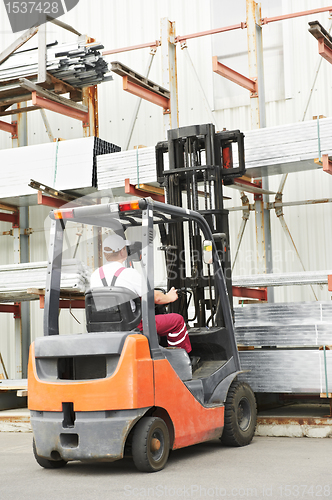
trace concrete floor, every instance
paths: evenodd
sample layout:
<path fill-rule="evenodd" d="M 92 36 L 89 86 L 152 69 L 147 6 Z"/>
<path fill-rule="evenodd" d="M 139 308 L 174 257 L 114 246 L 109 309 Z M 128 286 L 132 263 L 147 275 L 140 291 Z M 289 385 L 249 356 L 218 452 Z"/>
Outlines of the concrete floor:
<path fill-rule="evenodd" d="M 213 441 L 173 452 L 164 470 L 153 474 L 139 473 L 129 458 L 112 463 L 90 464 L 76 462 L 70 463 L 63 469 L 53 470 L 42 469 L 35 461 L 31 449 L 32 435 L 27 433 L 11 433 L 1 432 L 0 437 L 0 457 L 1 469 L 0 500 L 83 500 L 164 499 L 216 499 L 249 498 L 266 499 L 299 498 L 312 500 L 318 497 L 327 498 L 332 497 L 332 481 L 330 471 L 331 443 L 330 439 L 300 439 L 256 437 L 249 446 L 241 448 L 228 448 L 221 445 L 219 441 Z"/>

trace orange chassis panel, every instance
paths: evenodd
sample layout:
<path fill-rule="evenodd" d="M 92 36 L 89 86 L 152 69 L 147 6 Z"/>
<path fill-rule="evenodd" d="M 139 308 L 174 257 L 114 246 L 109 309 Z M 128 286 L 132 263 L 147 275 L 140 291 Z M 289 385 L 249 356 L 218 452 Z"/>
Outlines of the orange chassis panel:
<path fill-rule="evenodd" d="M 73 402 L 75 411 L 89 411 L 120 410 L 155 406 L 165 409 L 171 418 L 174 428 L 174 438 L 173 449 L 180 448 L 219 437 L 222 433 L 224 422 L 224 406 L 204 407 L 197 401 L 177 375 L 166 359 L 152 361 L 147 338 L 138 334 L 134 334 L 127 337 L 116 370 L 112 376 L 105 379 L 86 381 L 67 381 L 63 380 L 54 382 L 42 381 L 37 376 L 34 354 L 34 344 L 31 345 L 30 351 L 28 375 L 28 405 L 30 410 L 62 412 L 62 402 Z"/>
<path fill-rule="evenodd" d="M 28 373 L 28 403 L 29 409 L 39 411 L 62 411 L 62 402 L 73 402 L 75 411 L 92 411 L 115 410 L 150 407 L 154 405 L 153 380 L 153 367 L 147 339 L 140 334 L 134 334 L 127 337 L 116 370 L 112 376 L 104 379 L 77 381 L 58 380 L 54 382 L 42 381 L 38 378 L 34 357 L 34 344 L 31 344 Z"/>

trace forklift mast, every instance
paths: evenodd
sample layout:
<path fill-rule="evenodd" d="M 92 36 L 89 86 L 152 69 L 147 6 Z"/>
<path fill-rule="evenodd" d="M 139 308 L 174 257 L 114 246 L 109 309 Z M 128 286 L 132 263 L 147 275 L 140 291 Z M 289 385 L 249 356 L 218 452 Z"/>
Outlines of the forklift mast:
<path fill-rule="evenodd" d="M 167 203 L 199 212 L 206 220 L 213 235 L 224 274 L 231 308 L 232 310 L 232 289 L 228 213 L 223 204 L 223 184 L 232 184 L 234 178 L 245 174 L 244 147 L 244 136 L 239 130 L 216 132 L 213 124 L 205 124 L 185 127 L 168 131 L 168 140 L 157 144 L 156 155 L 157 180 L 165 189 Z M 208 309 L 215 326 L 225 326 L 221 308 L 216 309 L 216 305 L 206 299 L 204 289 L 213 287 L 214 278 L 210 274 L 210 265 L 204 274 L 201 236 L 196 221 L 189 221 L 187 228 L 190 247 L 190 277 L 185 271 L 186 264 L 181 256 L 184 255 L 185 237 L 183 223 L 159 227 L 168 273 L 168 288 L 192 290 L 195 309 L 195 327 L 207 327 Z M 171 307 L 172 312 L 180 312 L 188 321 L 188 313 L 185 301 L 187 300 L 185 293 Z M 233 166 L 233 145 L 237 145 L 238 168 Z M 164 158 L 168 152 L 169 163 L 168 168 Z"/>

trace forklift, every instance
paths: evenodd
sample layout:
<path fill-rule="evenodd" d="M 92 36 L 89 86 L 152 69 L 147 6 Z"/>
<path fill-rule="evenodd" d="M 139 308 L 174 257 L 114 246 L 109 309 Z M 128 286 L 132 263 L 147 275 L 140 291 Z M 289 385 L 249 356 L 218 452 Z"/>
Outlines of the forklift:
<path fill-rule="evenodd" d="M 245 173 L 243 135 L 239 131 L 215 133 L 213 125 L 207 124 L 168 131 L 168 141 L 156 144 L 157 181 L 165 188 L 166 203 L 145 198 L 121 202 L 61 208 L 51 212 L 50 245 L 44 308 L 44 336 L 36 339 L 30 347 L 28 374 L 28 398 L 33 434 L 33 452 L 38 464 L 45 468 L 61 468 L 71 461 L 114 461 L 130 455 L 139 471 L 155 472 L 165 468 L 170 451 L 215 439 L 228 446 L 243 446 L 251 443 L 256 425 L 256 403 L 254 394 L 249 385 L 241 380 L 241 370 L 233 326 L 229 246 L 228 213 L 223 207 L 222 185 Z M 59 335 L 59 303 L 64 234 L 67 228 L 76 224 L 91 225 L 135 242 L 128 249 L 130 265 L 139 269 L 142 277 L 142 296 L 138 297 L 130 290 L 115 285 L 89 289 L 85 294 L 86 333 Z M 193 355 L 200 359 L 194 368 L 185 349 L 167 347 L 156 333 L 155 313 L 179 312 L 187 322 Z M 175 286 L 180 298 L 162 311 L 155 311 L 154 290 L 166 276 L 167 288 Z M 233 145 L 237 145 L 238 167 L 233 167 Z M 143 331 L 136 328 L 142 319 Z"/>

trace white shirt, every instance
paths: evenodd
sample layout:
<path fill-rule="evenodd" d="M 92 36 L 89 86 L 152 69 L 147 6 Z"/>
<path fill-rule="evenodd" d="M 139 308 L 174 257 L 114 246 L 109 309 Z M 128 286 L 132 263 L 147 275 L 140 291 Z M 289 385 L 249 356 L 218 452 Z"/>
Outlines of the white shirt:
<path fill-rule="evenodd" d="M 125 268 L 117 278 L 114 286 L 124 287 L 132 291 L 138 295 L 136 296 L 142 296 L 142 277 L 140 273 L 134 268 Z M 126 267 L 123 264 L 117 261 L 113 261 L 115 262 L 110 262 L 103 266 L 104 275 L 108 286 L 110 286 L 113 278 L 116 271 L 122 267 Z M 91 288 L 101 287 L 104 286 L 100 277 L 99 270 L 100 269 L 96 269 L 92 274 L 90 280 L 90 284 Z"/>

